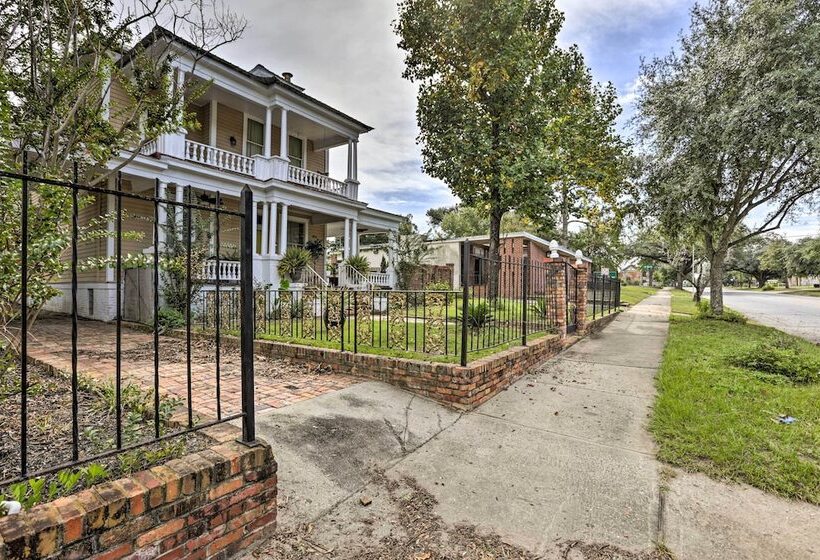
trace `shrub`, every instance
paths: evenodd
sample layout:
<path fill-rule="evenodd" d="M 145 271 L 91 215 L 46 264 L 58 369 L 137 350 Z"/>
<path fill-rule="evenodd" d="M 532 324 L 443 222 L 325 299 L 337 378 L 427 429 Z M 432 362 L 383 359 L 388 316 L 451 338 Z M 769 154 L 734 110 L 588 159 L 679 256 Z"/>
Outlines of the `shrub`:
<path fill-rule="evenodd" d="M 470 303 L 467 310 L 466 323 L 467 328 L 474 332 L 480 331 L 481 329 L 492 325 L 494 319 L 491 306 L 485 302 L 478 303 Z"/>
<path fill-rule="evenodd" d="M 782 376 L 796 383 L 812 383 L 820 381 L 820 362 L 810 357 L 807 352 L 803 351 L 794 339 L 784 336 L 777 336 L 741 350 L 736 354 L 730 357 L 730 363 L 738 367 L 772 375 Z"/>
<path fill-rule="evenodd" d="M 775 290 L 775 286 L 767 283 L 760 289 L 763 291 L 773 291 Z"/>
<path fill-rule="evenodd" d="M 299 281 L 302 272 L 309 263 L 311 259 L 311 254 L 306 250 L 300 247 L 291 247 L 286 250 L 279 263 L 278 270 L 281 276 L 286 276 L 295 282 Z"/>
<path fill-rule="evenodd" d="M 185 326 L 186 320 L 184 314 L 176 309 L 167 307 L 159 309 L 158 314 L 159 333 L 164 333 L 173 330 L 181 328 Z"/>
<path fill-rule="evenodd" d="M 430 291 L 448 291 L 451 289 L 449 283 L 445 281 L 436 281 L 428 283 L 425 287 L 425 290 Z"/>
<path fill-rule="evenodd" d="M 722 315 L 716 315 L 710 310 L 709 300 L 701 300 L 697 305 L 696 319 L 715 320 L 720 320 L 732 323 L 744 324 L 748 321 L 745 316 L 735 311 L 725 308 Z"/>

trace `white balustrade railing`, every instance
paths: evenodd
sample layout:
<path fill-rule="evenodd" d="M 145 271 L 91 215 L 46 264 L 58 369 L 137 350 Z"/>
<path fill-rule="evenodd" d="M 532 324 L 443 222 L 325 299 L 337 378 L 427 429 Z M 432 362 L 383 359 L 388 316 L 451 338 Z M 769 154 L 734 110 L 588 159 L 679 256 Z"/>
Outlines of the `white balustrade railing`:
<path fill-rule="evenodd" d="M 342 287 L 347 287 L 367 289 L 371 288 L 371 284 L 368 277 L 346 263 L 340 263 L 338 266 L 338 271 L 339 285 Z"/>
<path fill-rule="evenodd" d="M 334 179 L 320 173 L 293 166 L 288 166 L 288 181 L 299 184 L 348 197 L 347 183 Z"/>
<path fill-rule="evenodd" d="M 220 282 L 238 282 L 240 279 L 241 267 L 241 263 L 237 261 L 226 261 L 220 260 L 218 269 L 216 260 L 208 260 L 203 264 L 200 279 L 206 281 L 217 281 L 217 270 L 219 273 L 219 278 Z"/>
<path fill-rule="evenodd" d="M 301 283 L 308 287 L 321 288 L 319 289 L 327 288 L 329 285 L 328 281 L 324 278 L 314 269 L 308 265 L 303 270 L 300 279 L 300 283 Z"/>
<path fill-rule="evenodd" d="M 185 140 L 185 158 L 188 160 L 217 167 L 226 170 L 249 175 L 254 175 L 254 159 L 246 156 L 196 142 L 189 140 Z"/>
<path fill-rule="evenodd" d="M 370 272 L 367 276 L 368 281 L 371 285 L 378 286 L 391 286 L 391 276 L 388 272 L 383 273 L 379 272 Z"/>
<path fill-rule="evenodd" d="M 151 140 L 144 144 L 140 149 L 140 153 L 143 155 L 152 155 L 158 152 L 158 144 L 157 140 Z"/>

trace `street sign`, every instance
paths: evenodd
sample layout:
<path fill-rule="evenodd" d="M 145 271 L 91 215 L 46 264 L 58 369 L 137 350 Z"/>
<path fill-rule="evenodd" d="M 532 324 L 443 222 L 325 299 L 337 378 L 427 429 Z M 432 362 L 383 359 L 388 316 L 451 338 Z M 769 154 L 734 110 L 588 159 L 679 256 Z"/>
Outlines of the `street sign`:
<path fill-rule="evenodd" d="M 612 271 L 609 272 L 609 277 L 612 279 L 617 279 L 617 271 L 612 270 Z"/>

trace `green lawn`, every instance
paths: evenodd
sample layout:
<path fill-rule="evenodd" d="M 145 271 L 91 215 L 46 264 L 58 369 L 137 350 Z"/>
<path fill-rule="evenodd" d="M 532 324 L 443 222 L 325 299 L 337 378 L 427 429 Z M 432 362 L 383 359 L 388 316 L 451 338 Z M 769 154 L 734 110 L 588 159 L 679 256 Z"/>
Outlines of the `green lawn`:
<path fill-rule="evenodd" d="M 641 286 L 631 286 L 627 285 L 621 287 L 621 294 L 620 298 L 622 302 L 627 302 L 631 307 L 648 297 L 658 292 L 657 288 Z"/>
<path fill-rule="evenodd" d="M 782 292 L 788 295 L 805 296 L 816 297 L 820 297 L 820 289 L 810 288 L 802 288 L 800 289 L 789 290 Z"/>
<path fill-rule="evenodd" d="M 813 357 L 820 363 L 820 348 L 767 327 L 693 318 L 694 305 L 688 292 L 676 291 L 673 295 L 670 334 L 657 382 L 659 396 L 654 408 L 651 429 L 659 445 L 659 458 L 687 470 L 703 472 L 716 478 L 744 482 L 776 494 L 820 505 L 820 383 L 801 385 L 731 365 L 730 360 L 736 353 L 767 339 L 782 337 L 795 340 L 800 352 Z M 777 422 L 780 414 L 798 418 L 794 424 L 787 425 Z"/>
<path fill-rule="evenodd" d="M 426 324 L 421 320 L 404 322 L 401 328 L 403 334 L 401 343 L 391 342 L 390 332 L 397 327 L 388 323 L 386 319 L 374 317 L 371 324 L 369 343 L 359 342 L 355 348 L 360 353 L 455 363 L 460 362 L 461 340 L 461 323 L 451 320 L 434 335 L 442 338 L 442 349 L 433 354 L 425 335 Z M 499 323 L 476 331 L 469 331 L 467 339 L 468 359 L 472 361 L 521 344 L 521 326 L 506 327 Z M 303 337 L 303 326 L 301 321 L 290 322 L 290 335 L 278 319 L 268 322 L 268 331 L 256 336 L 263 339 L 324 348 L 341 349 L 341 342 L 337 337 L 334 341 L 321 318 L 316 318 L 312 332 Z M 346 321 L 344 328 L 344 350 L 354 351 L 354 321 Z M 544 328 L 545 324 L 538 325 L 533 321 L 527 336 L 528 344 L 548 334 Z"/>

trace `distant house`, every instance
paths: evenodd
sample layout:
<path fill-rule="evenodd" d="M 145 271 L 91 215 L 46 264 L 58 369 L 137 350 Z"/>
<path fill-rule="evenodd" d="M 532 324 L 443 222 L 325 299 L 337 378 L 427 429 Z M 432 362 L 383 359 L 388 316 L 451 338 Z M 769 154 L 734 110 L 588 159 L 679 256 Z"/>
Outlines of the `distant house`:
<path fill-rule="evenodd" d="M 470 241 L 469 275 L 470 285 L 479 286 L 487 283 L 489 250 L 489 236 L 472 236 L 458 238 L 428 241 L 430 252 L 426 259 L 424 267 L 413 283 L 412 288 L 423 287 L 432 282 L 445 282 L 454 288 L 462 285 L 462 248 L 465 241 Z M 526 232 L 501 234 L 500 257 L 520 264 L 522 257 L 528 257 L 530 263 L 542 263 L 550 254 L 550 241 Z M 387 255 L 387 245 L 375 245 L 360 248 L 360 254 L 365 255 L 375 270 L 383 257 Z M 512 278 L 505 278 L 503 274 L 500 280 L 500 292 L 504 293 L 519 288 Z M 575 251 L 559 246 L 558 251 L 561 256 L 574 259 Z M 589 258 L 584 257 L 585 262 L 591 262 Z"/>
<path fill-rule="evenodd" d="M 618 268 L 619 277 L 627 284 L 632 285 L 641 285 L 643 281 L 644 272 L 640 265 L 640 258 L 634 257 L 623 262 Z"/>

